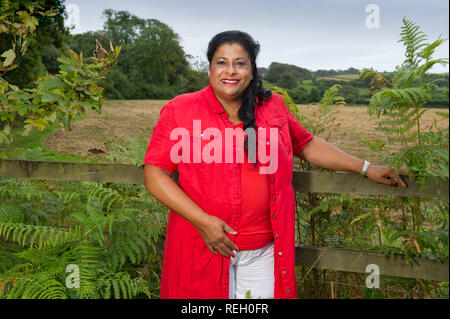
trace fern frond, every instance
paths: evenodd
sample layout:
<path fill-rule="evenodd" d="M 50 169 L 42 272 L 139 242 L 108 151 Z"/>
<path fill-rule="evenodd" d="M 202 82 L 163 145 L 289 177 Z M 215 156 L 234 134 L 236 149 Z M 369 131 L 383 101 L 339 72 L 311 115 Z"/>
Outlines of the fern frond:
<path fill-rule="evenodd" d="M 8 205 L 4 205 L 0 206 L 0 222 L 8 222 L 19 223 L 23 223 L 25 218 L 25 212 L 23 208 L 19 205 L 16 204 Z"/>
<path fill-rule="evenodd" d="M 342 89 L 342 85 L 338 84 L 336 84 L 326 90 L 323 97 L 320 101 L 321 106 L 343 105 L 346 105 L 345 98 L 339 93 L 339 89 Z"/>
<path fill-rule="evenodd" d="M 17 252 L 18 253 L 24 249 L 18 245 L 14 243 L 7 243 L 0 248 L 0 274 L 5 273 L 15 266 L 20 264 L 23 260 L 19 257 L 17 256 Z"/>
<path fill-rule="evenodd" d="M 434 53 L 436 48 L 445 42 L 448 39 L 441 39 L 441 35 L 439 35 L 438 39 L 433 42 L 432 43 L 425 46 L 417 55 L 427 61 L 429 61 Z M 449 60 L 447 59 L 446 59 L 447 61 Z"/>
<path fill-rule="evenodd" d="M 72 259 L 70 252 L 68 252 L 68 246 L 60 245 L 60 246 L 48 248 L 38 249 L 40 248 L 30 248 L 22 251 L 16 254 L 16 256 L 27 261 L 31 262 L 39 271 L 44 272 L 51 277 L 55 277 L 64 273 L 66 266 L 71 263 Z"/>
<path fill-rule="evenodd" d="M 135 297 L 141 293 L 145 294 L 149 298 L 151 298 L 150 288 L 148 282 L 141 278 L 130 278 L 129 274 L 124 272 L 114 273 L 114 277 L 110 278 L 106 277 L 99 279 L 99 283 L 102 297 L 106 299 L 114 298 L 115 299 L 130 299 Z"/>
<path fill-rule="evenodd" d="M 99 258 L 101 254 L 100 248 L 94 246 L 88 241 L 82 241 L 73 249 L 74 261 L 73 263 L 79 267 L 80 273 L 80 287 L 76 290 L 77 294 L 84 298 L 93 298 L 96 294 L 96 281 L 97 277 L 96 274 L 98 270 L 99 264 Z"/>
<path fill-rule="evenodd" d="M 35 244 L 38 248 L 47 247 L 55 247 L 73 240 L 78 240 L 80 235 L 79 228 L 75 227 L 74 229 L 69 228 L 66 230 L 59 229 L 49 226 L 38 226 L 19 223 L 0 222 L 0 236 L 4 238 L 4 240 L 16 242 L 23 246 L 33 247 Z"/>
<path fill-rule="evenodd" d="M 98 201 L 101 207 L 105 209 L 108 213 L 114 204 L 119 207 L 123 204 L 124 200 L 120 193 L 110 188 L 105 187 L 102 183 L 88 182 L 82 182 L 81 184 L 86 193 L 88 199 L 88 203 L 92 203 L 94 201 Z"/>
<path fill-rule="evenodd" d="M 141 167 L 145 164 L 142 163 L 145 156 L 146 151 L 148 143 L 148 139 L 144 137 L 142 133 L 140 133 L 137 141 L 129 137 L 128 138 L 128 146 L 126 147 L 118 143 L 111 140 L 107 144 L 109 151 L 106 157 L 111 160 L 115 163 L 126 163 L 131 162 L 131 164 L 137 167 Z"/>
<path fill-rule="evenodd" d="M 406 57 L 405 64 L 409 66 L 414 67 L 418 65 L 419 61 L 418 53 L 421 48 L 427 46 L 426 39 L 427 41 L 427 36 L 421 31 L 419 26 L 415 25 L 415 23 L 403 17 L 403 23 L 401 35 L 403 37 L 397 42 L 402 42 L 406 47 L 406 51 L 405 55 Z"/>
<path fill-rule="evenodd" d="M 67 191 L 56 191 L 55 193 L 61 201 L 65 204 L 70 203 L 68 202 L 80 201 L 84 194 L 83 194 L 78 191 L 69 192 Z"/>
<path fill-rule="evenodd" d="M 9 299 L 67 299 L 67 291 L 65 286 L 55 279 L 51 277 L 41 274 L 34 276 L 27 276 L 16 279 L 14 287 L 9 293 L 7 297 Z"/>
<path fill-rule="evenodd" d="M 411 175 L 416 177 L 418 183 L 425 183 L 425 177 L 449 179 L 449 155 L 447 150 L 435 145 L 423 145 L 419 146 L 415 146 L 399 151 L 390 157 L 387 162 L 395 167 L 399 168 L 403 166 L 407 167 L 407 171 L 411 173 Z"/>
<path fill-rule="evenodd" d="M 136 232 L 134 233 L 117 233 L 113 236 L 112 240 L 113 240 L 109 247 L 103 253 L 107 263 L 111 265 L 113 269 L 119 269 L 129 260 L 134 264 L 138 263 L 148 256 L 148 248 L 149 246 L 148 242 L 149 240 L 147 235 L 143 232 Z"/>
<path fill-rule="evenodd" d="M 28 181 L 25 180 L 17 181 L 13 179 L 1 179 L 0 182 L 0 190 L 0 198 L 3 199 L 26 200 L 29 201 L 40 201 L 48 197 L 48 192 L 42 190 L 37 188 Z"/>
<path fill-rule="evenodd" d="M 395 89 L 390 89 L 386 88 L 374 94 L 369 103 L 369 111 L 370 115 L 376 114 L 379 117 L 387 113 L 387 112 L 405 108 L 409 109 L 411 107 L 422 104 L 431 99 L 431 95 L 427 89 L 423 87 L 411 87 L 413 88 Z"/>

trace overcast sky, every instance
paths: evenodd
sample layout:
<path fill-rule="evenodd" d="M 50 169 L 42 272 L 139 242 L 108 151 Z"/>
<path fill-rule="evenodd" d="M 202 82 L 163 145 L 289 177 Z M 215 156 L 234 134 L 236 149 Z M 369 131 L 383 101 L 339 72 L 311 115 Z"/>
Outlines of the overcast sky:
<path fill-rule="evenodd" d="M 380 0 L 376 1 L 352 0 L 232 0 L 225 1 L 211 0 L 75 0 L 66 0 L 66 5 L 76 5 L 79 9 L 79 27 L 73 33 L 101 30 L 104 22 L 102 15 L 103 10 L 110 8 L 117 11 L 125 10 L 141 18 L 155 18 L 169 25 L 182 39 L 181 43 L 186 53 L 206 59 L 206 50 L 208 42 L 216 33 L 227 30 L 236 29 L 248 32 L 261 44 L 261 50 L 258 60 L 258 66 L 267 67 L 273 61 L 292 64 L 314 71 L 318 69 L 339 69 L 372 67 L 379 71 L 393 71 L 404 59 L 404 48 L 399 42 L 403 16 L 413 21 L 422 28 L 431 43 L 441 35 L 448 40 L 449 21 L 449 0 Z M 447 40 L 436 53 L 435 57 L 448 57 L 449 44 Z M 433 67 L 432 72 L 448 72 L 449 67 L 439 66 Z M 371 3 L 379 9 L 378 21 L 376 18 L 377 9 L 365 11 Z"/>

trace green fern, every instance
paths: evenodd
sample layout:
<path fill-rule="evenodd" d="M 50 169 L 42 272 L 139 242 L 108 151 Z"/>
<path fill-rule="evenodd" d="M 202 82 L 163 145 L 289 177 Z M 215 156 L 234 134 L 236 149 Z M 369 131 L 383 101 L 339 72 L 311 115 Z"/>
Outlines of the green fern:
<path fill-rule="evenodd" d="M 111 140 L 106 143 L 107 147 L 109 151 L 105 157 L 115 163 L 130 163 L 137 167 L 141 167 L 145 164 L 142 163 L 147 149 L 148 143 L 148 138 L 145 138 L 141 132 L 137 140 L 128 137 L 128 146 L 126 147 L 118 143 Z"/>
<path fill-rule="evenodd" d="M 120 193 L 110 188 L 104 186 L 104 184 L 92 182 L 81 182 L 82 189 L 83 189 L 87 198 L 87 202 L 90 203 L 94 201 L 98 202 L 100 206 L 107 212 L 109 212 L 112 206 L 115 205 L 120 208 L 123 204 L 124 200 L 120 194 Z"/>
<path fill-rule="evenodd" d="M 78 182 L 55 182 L 56 184 L 31 180 L 21 181 L 0 179 L 0 183 L 7 186 L 8 190 L 0 193 L 0 258 L 0 297 L 11 298 L 102 298 L 108 297 L 108 289 L 112 298 L 135 298 L 140 295 L 150 297 L 155 295 L 156 287 L 150 289 L 150 284 L 143 276 L 154 275 L 154 270 L 139 275 L 141 267 L 152 269 L 147 263 L 154 260 L 155 242 L 165 228 L 167 220 L 166 209 L 151 196 L 142 185 L 135 186 L 106 183 Z M 66 268 L 70 263 L 79 267 L 79 288 L 65 288 L 65 281 L 68 275 Z M 26 197 L 27 192 L 38 195 Z M 48 285 L 41 281 L 47 279 Z M 20 200 L 14 199 L 17 194 Z M 43 222 L 49 225 L 38 225 Z"/>
<path fill-rule="evenodd" d="M 119 299 L 130 299 L 142 294 L 146 295 L 150 299 L 151 295 L 148 283 L 141 278 L 131 278 L 129 274 L 125 272 L 119 272 L 114 275 L 114 277 L 110 278 L 104 277 L 99 280 L 99 288 L 101 296 L 106 299 L 112 299 L 110 298 Z"/>
<path fill-rule="evenodd" d="M 75 239 L 78 239 L 80 235 L 79 230 L 76 226 L 74 229 L 61 230 L 50 226 L 37 226 L 19 223 L 0 222 L 0 235 L 4 240 L 16 242 L 23 246 L 31 247 L 36 246 L 39 248 L 46 247 L 54 247 Z"/>
<path fill-rule="evenodd" d="M 15 280 L 14 282 L 14 286 L 9 293 L 7 297 L 9 299 L 67 299 L 67 291 L 66 287 L 57 280 L 44 274 L 39 274 L 35 276 L 24 276 Z"/>
<path fill-rule="evenodd" d="M 383 145 L 386 149 L 394 145 L 399 147 L 398 151 L 380 156 L 381 161 L 392 167 L 400 168 L 408 173 L 410 178 L 423 186 L 428 178 L 440 178 L 441 181 L 449 178 L 449 128 L 440 129 L 435 122 L 430 131 L 423 131 L 422 117 L 426 111 L 427 103 L 431 101 L 431 94 L 440 89 L 434 83 L 425 81 L 425 75 L 435 64 L 448 65 L 448 58 L 434 59 L 433 55 L 437 47 L 447 40 L 440 38 L 429 44 L 426 35 L 411 21 L 404 18 L 400 41 L 405 47 L 405 59 L 402 65 L 396 67 L 396 73 L 390 82 L 381 74 L 371 69 L 364 69 L 363 78 L 372 77 L 371 86 L 376 90 L 369 103 L 369 115 L 377 117 L 377 129 L 383 132 L 387 137 L 387 143 Z M 430 210 L 430 216 L 444 215 L 436 220 L 439 222 L 448 219 L 448 208 L 439 208 L 440 204 L 429 199 L 407 198 L 399 198 L 396 209 L 402 211 L 402 222 L 400 227 L 388 219 L 384 222 L 391 224 L 392 229 L 384 238 L 390 243 L 381 245 L 380 252 L 390 253 L 397 252 L 403 253 L 409 261 L 413 262 L 413 257 L 424 253 L 441 256 L 448 255 L 448 242 L 440 240 L 442 233 L 448 234 L 448 225 L 446 221 L 442 227 L 441 233 L 424 229 L 426 214 Z M 448 113 L 441 112 L 437 114 L 448 118 Z"/>
<path fill-rule="evenodd" d="M 424 74 L 435 64 L 439 63 L 445 66 L 448 62 L 447 58 L 431 60 L 436 48 L 447 40 L 445 39 L 441 39 L 441 34 L 435 42 L 430 43 L 426 42 L 428 40 L 427 37 L 420 28 L 413 22 L 403 17 L 402 23 L 403 21 L 402 31 L 400 35 L 402 36 L 398 42 L 402 43 L 405 47 L 405 56 L 406 58 L 402 66 L 407 70 L 410 70 L 410 75 L 417 75 L 418 77 L 423 79 Z M 409 81 L 401 81 L 403 87 L 408 87 L 412 82 L 410 77 L 406 77 Z M 397 75 L 397 79 L 404 78 L 404 74 L 402 73 Z M 418 65 L 422 62 L 425 62 L 421 65 Z"/>
<path fill-rule="evenodd" d="M 433 59 L 433 54 L 438 46 L 447 40 L 439 38 L 431 43 L 427 43 L 427 37 L 418 26 L 404 17 L 400 42 L 405 45 L 405 60 L 402 65 L 396 67 L 397 73 L 393 78 L 391 84 L 384 87 L 379 87 L 379 91 L 374 94 L 370 100 L 369 107 L 369 114 L 378 116 L 377 129 L 385 133 L 388 138 L 388 144 L 400 144 L 401 150 L 393 155 L 380 157 L 384 162 L 395 167 L 403 169 L 417 177 L 419 181 L 424 182 L 426 177 L 439 176 L 448 180 L 448 131 L 437 129 L 431 132 L 424 132 L 421 123 L 421 118 L 427 110 L 425 106 L 431 99 L 431 94 L 439 88 L 435 85 L 424 81 L 425 75 L 434 64 L 448 65 L 448 58 Z M 363 78 L 370 77 L 376 77 L 377 73 L 373 70 L 364 69 Z M 378 74 L 378 79 L 383 77 Z M 439 137 L 439 143 L 435 144 Z M 443 141 L 446 136 L 447 141 Z"/>
<path fill-rule="evenodd" d="M 298 107 L 289 96 L 286 91 L 278 87 L 272 87 L 273 92 L 281 95 L 288 108 L 295 118 L 310 132 L 314 135 L 320 136 L 325 132 L 327 128 L 331 126 L 333 121 L 337 106 L 345 104 L 345 98 L 338 92 L 343 86 L 336 84 L 326 90 L 323 97 L 315 110 L 316 114 L 313 116 L 306 116 Z"/>

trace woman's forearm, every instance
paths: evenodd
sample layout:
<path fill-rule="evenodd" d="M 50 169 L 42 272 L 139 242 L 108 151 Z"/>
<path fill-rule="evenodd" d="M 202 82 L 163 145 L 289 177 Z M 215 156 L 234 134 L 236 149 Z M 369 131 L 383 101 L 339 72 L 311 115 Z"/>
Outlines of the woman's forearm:
<path fill-rule="evenodd" d="M 199 232 L 209 250 L 214 254 L 219 253 L 226 257 L 234 256 L 233 250 L 238 251 L 239 249 L 234 243 L 226 234 L 226 232 L 236 235 L 237 233 L 226 223 L 222 220 L 214 216 L 210 215 L 203 210 L 187 195 L 171 177 L 168 172 L 159 167 L 151 165 L 146 165 L 144 169 L 144 183 L 148 191 L 158 200 L 166 206 L 176 212 L 190 222 Z"/>
<path fill-rule="evenodd" d="M 156 166 L 150 165 L 145 165 L 144 170 L 144 182 L 145 186 L 149 192 L 151 194 L 158 200 L 170 209 L 178 213 L 190 222 L 196 228 L 200 226 L 207 216 L 208 214 L 201 209 L 179 186 L 171 177 L 168 172 Z"/>
<path fill-rule="evenodd" d="M 348 154 L 339 149 L 333 145 L 317 137 L 314 137 L 303 150 L 299 152 L 298 156 L 308 162 L 323 168 L 331 169 L 339 171 L 345 171 L 359 173 L 361 172 L 364 164 L 364 161 Z"/>

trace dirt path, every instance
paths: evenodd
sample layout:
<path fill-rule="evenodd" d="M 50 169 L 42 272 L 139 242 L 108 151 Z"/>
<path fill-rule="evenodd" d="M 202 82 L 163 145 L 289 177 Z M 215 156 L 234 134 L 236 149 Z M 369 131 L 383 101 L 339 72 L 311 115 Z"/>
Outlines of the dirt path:
<path fill-rule="evenodd" d="M 137 140 L 140 133 L 148 140 L 159 115 L 160 110 L 167 101 L 153 100 L 118 100 L 105 102 L 100 116 L 91 111 L 87 112 L 88 117 L 73 124 L 72 132 L 66 132 L 62 129 L 57 130 L 45 138 L 43 142 L 46 147 L 54 151 L 67 153 L 95 159 L 97 155 L 90 153 L 89 149 L 97 149 L 107 153 L 105 143 L 111 140 L 127 146 L 129 137 Z M 322 137 L 349 154 L 362 158 L 368 159 L 375 163 L 378 163 L 378 156 L 360 141 L 360 138 L 372 141 L 377 139 L 386 140 L 382 133 L 375 130 L 375 120 L 370 118 L 365 107 L 338 107 L 333 128 L 326 131 Z M 437 111 L 449 113 L 444 109 L 428 109 L 422 119 L 422 127 L 430 129 L 435 118 L 439 127 L 449 127 L 448 120 L 435 114 Z M 301 110 L 307 115 L 311 115 L 316 107 L 312 105 L 300 105 Z"/>

